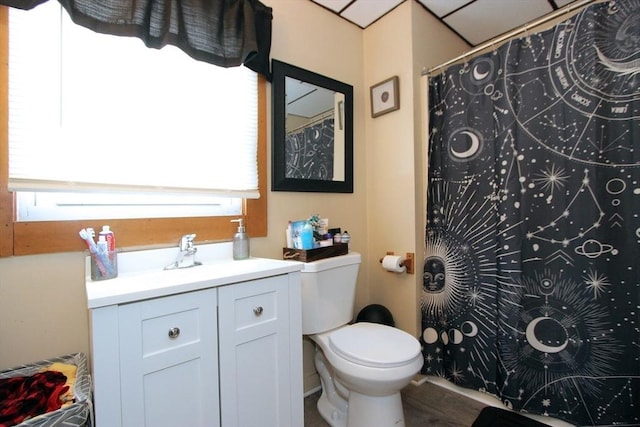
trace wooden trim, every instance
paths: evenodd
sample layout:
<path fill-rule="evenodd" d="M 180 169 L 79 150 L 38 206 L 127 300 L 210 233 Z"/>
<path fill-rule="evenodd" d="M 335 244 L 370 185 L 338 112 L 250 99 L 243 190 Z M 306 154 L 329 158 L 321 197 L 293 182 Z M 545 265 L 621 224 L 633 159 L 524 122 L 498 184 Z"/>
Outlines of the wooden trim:
<path fill-rule="evenodd" d="M 192 233 L 197 233 L 196 242 L 198 243 L 230 240 L 235 232 L 237 225 L 229 221 L 236 217 L 195 217 L 191 218 L 176 218 L 121 220 L 108 219 L 100 220 L 73 221 L 13 222 L 14 236 L 13 255 L 22 255 L 78 251 L 86 249 L 85 243 L 80 239 L 78 232 L 83 228 L 92 227 L 99 231 L 104 224 L 108 224 L 115 233 L 117 248 L 138 248 L 148 246 L 170 246 L 177 245 L 182 235 Z"/>
<path fill-rule="evenodd" d="M 117 220 L 111 219 L 75 221 L 15 222 L 13 193 L 8 191 L 8 55 L 8 9 L 2 6 L 0 10 L 0 103 L 6 107 L 0 109 L 0 193 L 0 257 L 75 251 L 81 251 L 87 248 L 77 234 L 82 228 L 91 227 L 98 230 L 105 224 L 109 225 L 116 235 L 117 248 L 136 248 L 154 246 L 158 247 L 176 245 L 183 234 L 196 233 L 196 243 L 230 241 L 238 226 L 229 220 L 237 217 L 207 217 Z M 267 117 L 266 109 L 267 80 L 260 75 L 258 83 L 258 174 L 260 199 L 245 200 L 243 214 L 248 234 L 252 237 L 263 237 L 267 235 L 267 180 L 266 176 L 267 160 Z"/>
<path fill-rule="evenodd" d="M 8 192 L 8 86 L 8 8 L 2 5 L 0 8 L 0 257 L 4 257 L 13 255 L 13 243 L 14 199 L 11 193 Z"/>
<path fill-rule="evenodd" d="M 267 185 L 267 79 L 263 76 L 259 74 L 258 89 L 258 183 L 258 187 L 260 191 L 260 199 L 245 199 L 245 209 L 247 229 L 247 233 L 251 237 L 266 237 L 268 233 L 267 218 L 267 202 L 268 196 Z"/>

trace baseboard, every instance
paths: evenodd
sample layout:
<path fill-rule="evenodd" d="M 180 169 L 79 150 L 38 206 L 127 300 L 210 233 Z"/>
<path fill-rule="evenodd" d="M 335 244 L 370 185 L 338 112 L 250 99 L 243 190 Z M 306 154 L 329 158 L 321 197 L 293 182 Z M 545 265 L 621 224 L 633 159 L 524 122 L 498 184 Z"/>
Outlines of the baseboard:
<path fill-rule="evenodd" d="M 321 386 L 318 386 L 306 391 L 305 391 L 303 396 L 306 398 L 307 397 L 321 390 Z"/>
<path fill-rule="evenodd" d="M 417 373 L 411 381 L 411 385 L 412 384 L 415 386 L 419 386 L 423 384 L 428 381 L 428 377 L 424 375 L 418 374 Z"/>

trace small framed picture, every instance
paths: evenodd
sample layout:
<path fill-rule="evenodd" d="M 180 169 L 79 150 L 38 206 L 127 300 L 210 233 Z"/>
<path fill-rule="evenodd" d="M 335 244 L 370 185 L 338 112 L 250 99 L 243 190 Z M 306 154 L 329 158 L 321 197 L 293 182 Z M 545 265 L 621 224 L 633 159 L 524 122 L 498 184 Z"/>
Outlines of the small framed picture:
<path fill-rule="evenodd" d="M 399 109 L 400 105 L 399 100 L 399 80 L 398 76 L 394 76 L 375 85 L 371 86 L 370 90 L 371 100 L 371 113 L 373 118 Z"/>

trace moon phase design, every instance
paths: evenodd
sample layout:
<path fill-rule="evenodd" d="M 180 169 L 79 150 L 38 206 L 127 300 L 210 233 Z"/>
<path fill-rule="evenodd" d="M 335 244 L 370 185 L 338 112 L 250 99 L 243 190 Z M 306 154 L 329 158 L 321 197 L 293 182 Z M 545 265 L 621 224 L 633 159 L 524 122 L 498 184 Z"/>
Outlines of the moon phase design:
<path fill-rule="evenodd" d="M 482 142 L 481 136 L 472 130 L 468 129 L 461 129 L 452 135 L 449 141 L 449 147 L 451 158 L 457 161 L 466 161 L 471 160 L 476 157 L 481 150 Z"/>
<path fill-rule="evenodd" d="M 438 334 L 435 328 L 426 328 L 423 332 L 423 339 L 426 343 L 431 344 L 435 343 L 438 339 Z"/>
<path fill-rule="evenodd" d="M 640 63 L 637 59 L 635 60 L 626 59 L 623 61 L 617 61 L 609 58 L 604 55 L 600 49 L 596 45 L 595 49 L 600 62 L 611 71 L 615 72 L 622 75 L 629 74 L 636 74 L 640 72 Z"/>
<path fill-rule="evenodd" d="M 478 329 L 477 325 L 473 322 L 469 321 L 465 321 L 462 325 L 462 332 L 465 336 L 469 337 L 473 337 L 477 335 L 478 331 Z"/>
<path fill-rule="evenodd" d="M 528 323 L 526 330 L 526 337 L 530 345 L 537 350 L 544 353 L 559 353 L 567 347 L 568 343 L 568 338 L 565 336 L 560 345 L 553 346 L 543 343 L 542 339 L 537 336 L 536 328 L 540 322 L 548 323 L 553 323 L 558 326 L 556 322 L 552 319 L 547 317 L 539 317 Z"/>
<path fill-rule="evenodd" d="M 451 329 L 449 332 L 449 336 L 452 343 L 454 344 L 458 344 L 462 343 L 463 339 L 463 335 L 461 331 L 456 329 Z"/>
<path fill-rule="evenodd" d="M 483 89 L 487 83 L 491 83 L 495 78 L 495 74 L 498 66 L 495 60 L 500 58 L 495 58 L 491 56 L 482 56 L 477 58 L 476 58 L 470 63 L 466 69 L 466 74 L 464 74 L 462 83 L 465 87 L 468 90 L 472 93 L 480 93 L 485 90 Z"/>
<path fill-rule="evenodd" d="M 482 73 L 479 71 L 477 66 L 474 66 L 473 69 L 473 78 L 477 81 L 481 81 L 487 77 L 490 73 L 487 71 L 483 73 Z"/>

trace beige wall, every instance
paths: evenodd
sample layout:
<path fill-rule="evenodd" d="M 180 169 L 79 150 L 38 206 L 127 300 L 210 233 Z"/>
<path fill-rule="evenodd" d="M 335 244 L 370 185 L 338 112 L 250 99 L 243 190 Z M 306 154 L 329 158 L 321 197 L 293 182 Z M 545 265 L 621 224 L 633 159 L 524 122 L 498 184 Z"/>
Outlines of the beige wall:
<path fill-rule="evenodd" d="M 424 256 L 425 198 L 425 172 L 426 162 L 423 124 L 425 95 L 421 81 L 422 70 L 436 65 L 464 51 L 468 46 L 436 20 L 416 2 L 404 2 L 391 13 L 364 31 L 365 72 L 365 85 L 369 87 L 394 75 L 399 77 L 400 109 L 376 118 L 370 118 L 370 98 L 366 98 L 367 121 L 365 135 L 367 148 L 366 157 L 366 178 L 369 245 L 367 250 L 370 302 L 383 304 L 392 312 L 397 326 L 417 336 L 419 332 L 419 298 L 422 280 L 422 260 Z M 384 272 L 378 260 L 390 251 L 403 256 L 409 252 L 415 254 L 415 275 Z"/>
<path fill-rule="evenodd" d="M 366 104 L 368 119 L 365 135 L 367 147 L 367 210 L 369 214 L 367 232 L 371 237 L 367 258 L 371 267 L 369 274 L 370 303 L 383 304 L 391 311 L 397 326 L 412 333 L 416 333 L 416 275 L 388 273 L 381 268 L 379 261 L 388 251 L 403 255 L 407 252 L 416 252 L 416 243 L 414 237 L 414 225 L 416 221 L 414 206 L 416 189 L 414 180 L 415 170 L 413 147 L 415 143 L 413 124 L 413 85 L 411 21 L 411 2 L 405 2 L 390 14 L 372 25 L 364 32 L 365 48 L 365 85 L 368 87 L 393 76 L 399 76 L 399 91 L 400 109 L 372 119 L 369 95 Z"/>
<path fill-rule="evenodd" d="M 61 254 L 0 258 L 0 369 L 6 368 L 64 354 L 82 352 L 89 354 L 88 314 L 86 306 L 86 294 L 84 288 L 84 253 L 64 253 Z"/>
<path fill-rule="evenodd" d="M 273 29 L 271 57 L 352 85 L 354 89 L 355 105 L 360 104 L 363 96 L 362 87 L 363 56 L 362 51 L 362 30 L 346 21 L 336 19 L 334 15 L 309 1 L 291 0 L 263 0 L 265 4 L 273 8 Z M 252 241 L 253 255 L 280 258 L 284 242 L 284 232 L 289 220 L 304 219 L 316 213 L 329 220 L 331 225 L 347 229 L 352 238 L 351 249 L 365 254 L 367 248 L 366 219 L 365 163 L 364 159 L 365 145 L 361 143 L 364 133 L 364 118 L 361 110 L 356 107 L 354 113 L 354 194 L 269 192 L 268 215 L 268 238 Z M 362 306 L 368 299 L 365 285 L 358 287 L 357 304 Z M 362 268 L 359 279 L 362 284 L 366 283 L 366 268 Z"/>
<path fill-rule="evenodd" d="M 405 2 L 386 17 L 364 31 L 307 0 L 263 0 L 274 12 L 272 57 L 354 85 L 354 194 L 269 192 L 268 237 L 251 240 L 252 255 L 280 259 L 287 220 L 303 218 L 316 213 L 329 218 L 331 224 L 348 230 L 352 237 L 352 249 L 363 254 L 356 299 L 356 311 L 370 303 L 382 303 L 391 310 L 398 326 L 414 334 L 418 333 L 417 301 L 421 280 L 421 261 L 417 262 L 415 275 L 394 275 L 381 270 L 378 259 L 388 251 L 422 253 L 424 222 L 424 158 L 421 134 L 420 71 L 425 67 L 431 67 L 466 50 L 466 46 L 413 0 Z M 0 258 L 0 369 L 72 352 L 89 352 L 88 319 L 84 286 L 84 259 L 81 253 Z M 401 109 L 372 120 L 370 114 L 369 86 L 393 75 L 400 76 Z M 306 350 L 306 365 L 310 356 Z"/>
<path fill-rule="evenodd" d="M 354 89 L 354 194 L 270 192 L 268 206 L 268 238 L 252 241 L 252 254 L 274 258 L 281 257 L 285 229 L 289 220 L 306 218 L 313 214 L 319 214 L 330 221 L 330 226 L 339 226 L 351 235 L 351 249 L 366 254 L 368 242 L 366 227 L 367 222 L 365 176 L 366 164 L 365 159 L 366 145 L 364 141 L 364 110 L 361 106 L 365 95 L 363 91 L 363 51 L 362 30 L 346 21 L 337 19 L 334 15 L 309 1 L 293 0 L 262 0 L 273 9 L 273 29 L 271 57 L 352 85 Z M 303 363 L 304 391 L 310 390 L 320 385 L 313 363 L 314 344 L 306 338 L 303 346 L 304 358 Z M 356 307 L 367 305 L 368 297 L 366 258 L 360 269 L 356 299 Z"/>

